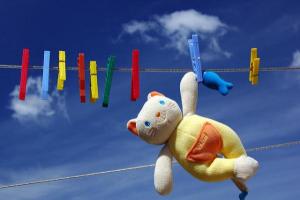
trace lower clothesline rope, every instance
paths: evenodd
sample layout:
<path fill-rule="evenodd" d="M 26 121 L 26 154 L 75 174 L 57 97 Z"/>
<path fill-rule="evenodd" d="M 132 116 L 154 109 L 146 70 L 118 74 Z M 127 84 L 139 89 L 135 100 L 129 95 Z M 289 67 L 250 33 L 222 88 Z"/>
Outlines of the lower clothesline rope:
<path fill-rule="evenodd" d="M 114 170 L 101 171 L 92 173 L 88 173 L 77 175 L 60 177 L 56 178 L 46 179 L 34 181 L 20 183 L 0 186 L 0 190 L 9 188 L 13 188 L 23 186 L 39 184 L 46 183 L 61 181 L 73 179 L 77 179 L 85 177 L 95 176 L 120 172 L 129 171 L 147 168 L 153 167 L 156 165 L 154 164 L 149 164 L 145 165 L 141 165 L 132 167 L 116 169 Z M 276 144 L 263 146 L 252 148 L 247 149 L 247 152 L 255 152 L 271 150 L 271 149 L 289 147 L 291 146 L 300 145 L 300 140 L 296 140 L 298 141 L 292 141 L 285 143 Z M 173 163 L 177 163 L 175 160 Z"/>
<path fill-rule="evenodd" d="M 192 70 L 192 68 L 190 67 L 167 68 L 161 68 L 145 67 L 141 67 L 139 72 L 153 72 L 151 73 L 159 72 L 184 73 Z M 203 70 L 209 71 L 220 72 L 249 72 L 249 67 L 239 67 L 223 68 L 219 68 L 203 67 Z M 274 71 L 291 71 L 300 70 L 300 66 L 298 67 L 283 67 L 277 66 L 279 67 L 260 67 L 259 71 L 267 72 Z M 19 65 L 8 65 L 2 64 L 1 66 L 0 64 L 0 69 L 20 69 L 23 67 Z M 115 66 L 114 71 L 123 72 L 131 72 L 133 68 L 129 67 L 116 67 Z M 29 66 L 29 69 L 38 70 L 42 70 L 44 66 Z M 70 67 L 66 67 L 66 70 L 74 71 L 78 71 L 78 67 L 74 67 L 68 66 Z M 107 67 L 98 67 L 98 71 L 102 72 L 106 71 Z M 54 67 L 50 67 L 50 70 L 58 70 L 58 66 L 52 66 Z"/>

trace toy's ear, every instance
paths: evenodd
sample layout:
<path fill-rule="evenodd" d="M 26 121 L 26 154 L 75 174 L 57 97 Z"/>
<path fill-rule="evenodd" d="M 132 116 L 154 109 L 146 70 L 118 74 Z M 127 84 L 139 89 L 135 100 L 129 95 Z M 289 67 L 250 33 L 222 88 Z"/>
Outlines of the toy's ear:
<path fill-rule="evenodd" d="M 166 96 L 164 95 L 163 94 L 156 91 L 153 91 L 148 94 L 148 99 L 147 97 L 148 100 L 153 97 L 156 96 Z"/>
<path fill-rule="evenodd" d="M 127 129 L 135 135 L 138 136 L 138 134 L 136 126 L 136 119 L 132 119 L 128 121 L 127 124 Z"/>

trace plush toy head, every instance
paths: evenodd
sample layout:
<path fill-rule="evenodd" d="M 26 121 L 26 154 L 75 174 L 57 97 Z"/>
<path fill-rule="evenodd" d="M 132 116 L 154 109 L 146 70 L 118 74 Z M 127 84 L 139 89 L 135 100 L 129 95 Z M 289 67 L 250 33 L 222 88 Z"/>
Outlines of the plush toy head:
<path fill-rule="evenodd" d="M 127 124 L 127 128 L 134 134 L 138 136 L 142 139 L 148 143 L 153 144 L 162 144 L 166 142 L 182 118 L 182 113 L 177 103 L 171 99 L 166 97 L 160 93 L 156 92 L 152 92 L 148 94 L 148 99 L 142 108 L 136 119 L 129 120 Z"/>

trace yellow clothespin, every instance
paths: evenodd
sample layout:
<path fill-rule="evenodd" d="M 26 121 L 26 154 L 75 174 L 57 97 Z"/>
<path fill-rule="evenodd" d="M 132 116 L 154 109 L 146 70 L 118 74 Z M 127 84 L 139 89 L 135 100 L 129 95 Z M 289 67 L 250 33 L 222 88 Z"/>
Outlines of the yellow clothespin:
<path fill-rule="evenodd" d="M 249 81 L 250 81 L 252 85 L 256 85 L 258 83 L 259 67 L 260 62 L 260 58 L 257 57 L 257 48 L 252 48 L 251 51 L 250 63 L 249 76 Z"/>
<path fill-rule="evenodd" d="M 97 72 L 97 66 L 96 61 L 90 61 L 90 102 L 94 103 L 98 99 L 99 99 L 98 89 Z"/>
<path fill-rule="evenodd" d="M 59 69 L 58 75 L 57 86 L 57 90 L 63 90 L 64 86 L 64 82 L 66 79 L 66 60 L 65 51 L 59 51 L 59 60 L 58 71 Z"/>

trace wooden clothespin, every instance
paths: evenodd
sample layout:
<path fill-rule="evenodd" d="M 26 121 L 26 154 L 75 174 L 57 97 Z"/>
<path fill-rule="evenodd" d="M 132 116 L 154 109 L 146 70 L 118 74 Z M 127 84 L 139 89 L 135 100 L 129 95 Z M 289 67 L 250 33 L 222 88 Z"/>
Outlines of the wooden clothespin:
<path fill-rule="evenodd" d="M 42 99 L 47 100 L 48 98 L 49 82 L 49 73 L 50 57 L 50 51 L 44 51 L 44 55 L 43 68 L 42 87 L 41 96 Z"/>
<path fill-rule="evenodd" d="M 97 66 L 96 61 L 90 61 L 90 102 L 94 103 L 95 102 L 98 100 L 99 96 L 98 92 L 98 88 L 97 71 Z"/>
<path fill-rule="evenodd" d="M 80 98 L 80 102 L 83 103 L 85 103 L 86 99 L 85 88 L 85 68 L 84 59 L 84 55 L 83 53 L 79 53 L 78 60 L 77 58 L 78 67 L 79 83 Z"/>
<path fill-rule="evenodd" d="M 249 81 L 250 81 L 252 85 L 256 85 L 258 82 L 259 70 L 260 58 L 258 58 L 257 52 L 257 48 L 251 48 L 250 62 L 249 77 Z"/>
<path fill-rule="evenodd" d="M 140 90 L 139 75 L 139 50 L 136 49 L 132 51 L 132 65 L 131 88 L 131 100 L 134 101 L 135 101 L 139 98 L 140 94 Z"/>
<path fill-rule="evenodd" d="M 113 72 L 115 64 L 115 58 L 114 56 L 110 56 L 108 59 L 106 75 L 105 86 L 104 93 L 103 102 L 102 106 L 104 107 L 108 107 L 109 102 L 109 98 L 111 87 Z"/>
<path fill-rule="evenodd" d="M 26 92 L 27 79 L 28 73 L 29 57 L 29 49 L 25 48 L 24 50 L 23 48 L 22 61 L 21 75 L 20 82 L 19 95 L 19 99 L 24 101 L 25 100 Z"/>
<path fill-rule="evenodd" d="M 192 39 L 189 39 L 188 42 L 191 59 L 192 64 L 193 66 L 193 70 L 197 77 L 197 81 L 200 82 L 204 81 L 203 80 L 202 73 L 202 69 L 200 57 L 199 44 L 198 40 L 198 36 L 197 34 L 193 34 L 192 37 Z"/>
<path fill-rule="evenodd" d="M 63 90 L 64 86 L 64 82 L 66 79 L 66 60 L 65 51 L 59 51 L 59 60 L 58 71 L 59 69 L 58 75 L 57 86 L 57 90 Z"/>

